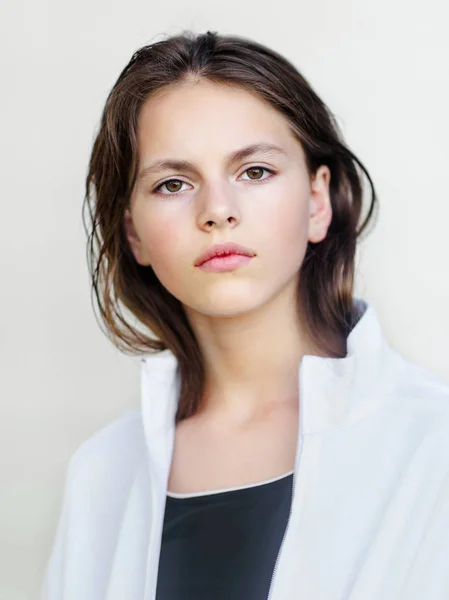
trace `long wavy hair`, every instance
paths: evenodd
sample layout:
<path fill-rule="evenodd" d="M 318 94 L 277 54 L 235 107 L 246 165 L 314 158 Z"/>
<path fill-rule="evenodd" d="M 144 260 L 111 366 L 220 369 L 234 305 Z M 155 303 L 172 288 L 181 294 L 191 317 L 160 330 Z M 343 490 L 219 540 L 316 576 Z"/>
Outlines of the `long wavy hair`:
<path fill-rule="evenodd" d="M 135 185 L 139 161 L 137 135 L 139 113 L 145 101 L 162 88 L 192 78 L 202 78 L 215 83 L 236 86 L 257 94 L 286 118 L 293 133 L 304 149 L 308 172 L 311 177 L 320 165 L 327 165 L 331 171 L 330 192 L 333 216 L 325 239 L 317 243 L 309 242 L 300 271 L 297 307 L 307 332 L 318 347 L 329 357 L 344 357 L 346 353 L 346 337 L 359 318 L 355 311 L 353 293 L 356 244 L 372 218 L 377 199 L 373 183 L 366 168 L 347 146 L 335 118 L 307 81 L 286 58 L 264 45 L 240 36 L 227 36 L 208 31 L 198 35 L 186 32 L 145 46 L 135 52 L 115 83 L 107 98 L 92 149 L 86 180 L 83 208 L 83 225 L 88 236 L 87 257 L 92 286 L 91 291 L 108 336 L 119 349 L 129 354 L 147 354 L 170 350 L 176 357 L 182 378 L 176 422 L 194 415 L 202 407 L 205 379 L 203 356 L 182 304 L 161 284 L 151 267 L 138 264 L 129 246 L 124 227 L 124 212 L 130 205 L 130 198 Z M 362 222 L 363 175 L 369 183 L 371 196 L 366 216 Z"/>

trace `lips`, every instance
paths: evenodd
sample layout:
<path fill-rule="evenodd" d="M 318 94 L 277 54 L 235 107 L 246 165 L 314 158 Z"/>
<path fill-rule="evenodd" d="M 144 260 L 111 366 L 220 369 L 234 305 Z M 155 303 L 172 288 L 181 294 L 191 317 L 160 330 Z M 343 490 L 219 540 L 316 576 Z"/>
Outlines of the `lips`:
<path fill-rule="evenodd" d="M 228 242 L 226 243 L 222 243 L 216 244 L 207 249 L 195 262 L 195 266 L 200 266 L 209 260 L 215 257 L 225 256 L 230 255 L 241 255 L 251 257 L 255 255 L 255 251 L 249 248 L 240 245 L 235 243 Z"/>

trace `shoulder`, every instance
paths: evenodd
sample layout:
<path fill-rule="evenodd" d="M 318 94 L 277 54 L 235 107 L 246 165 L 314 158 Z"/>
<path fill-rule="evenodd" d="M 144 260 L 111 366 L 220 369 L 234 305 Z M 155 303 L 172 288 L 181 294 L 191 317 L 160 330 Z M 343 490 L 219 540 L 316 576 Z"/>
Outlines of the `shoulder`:
<path fill-rule="evenodd" d="M 62 506 L 51 552 L 49 556 L 41 586 L 41 598 L 46 600 L 66 598 L 64 590 L 77 590 L 76 597 L 87 597 L 81 590 L 86 590 L 93 580 L 94 575 L 99 580 L 106 574 L 114 551 L 114 542 L 118 537 L 129 495 L 135 481 L 143 482 L 139 476 L 139 468 L 145 466 L 146 446 L 140 410 L 132 410 L 103 427 L 79 445 L 70 458 L 66 474 Z M 86 594 L 91 598 L 95 597 L 93 592 Z"/>
<path fill-rule="evenodd" d="M 392 351 L 392 360 L 395 364 L 394 371 L 393 384 L 391 388 L 393 405 L 399 408 L 404 417 L 417 418 L 423 427 L 427 424 L 431 425 L 437 429 L 444 428 L 449 434 L 449 383 L 429 370 L 401 355 L 397 351 Z"/>
<path fill-rule="evenodd" d="M 80 444 L 70 458 L 68 469 L 68 474 L 71 479 L 76 478 L 77 484 L 101 484 L 110 479 L 118 483 L 117 479 L 122 473 L 125 477 L 129 474 L 133 473 L 145 455 L 145 438 L 140 408 L 128 412 L 104 426 Z"/>

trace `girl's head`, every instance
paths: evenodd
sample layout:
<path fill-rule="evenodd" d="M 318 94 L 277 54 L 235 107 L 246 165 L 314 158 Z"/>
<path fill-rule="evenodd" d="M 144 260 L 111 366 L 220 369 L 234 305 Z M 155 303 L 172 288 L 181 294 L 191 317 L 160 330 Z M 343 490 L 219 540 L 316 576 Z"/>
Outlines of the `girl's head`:
<path fill-rule="evenodd" d="M 199 409 L 204 385 L 204 360 L 191 324 L 194 313 L 219 318 L 245 314 L 265 304 L 288 285 L 294 286 L 301 325 L 317 351 L 333 357 L 344 356 L 345 340 L 356 318 L 352 301 L 356 243 L 371 218 L 377 196 L 367 170 L 344 143 L 334 118 L 301 74 L 285 58 L 258 43 L 236 36 L 222 36 L 208 32 L 204 35 L 182 34 L 137 50 L 109 94 L 91 156 L 85 201 L 90 213 L 89 258 L 93 287 L 103 320 L 118 347 L 146 353 L 169 348 L 178 360 L 182 381 L 177 420 L 192 416 Z M 244 267 L 223 273 L 207 273 L 195 266 L 198 256 L 212 245 L 229 241 L 251 248 L 256 256 Z M 363 182 L 357 166 L 365 173 L 373 194 L 367 216 L 361 224 Z M 121 311 L 121 304 L 129 311 L 128 319 Z"/>

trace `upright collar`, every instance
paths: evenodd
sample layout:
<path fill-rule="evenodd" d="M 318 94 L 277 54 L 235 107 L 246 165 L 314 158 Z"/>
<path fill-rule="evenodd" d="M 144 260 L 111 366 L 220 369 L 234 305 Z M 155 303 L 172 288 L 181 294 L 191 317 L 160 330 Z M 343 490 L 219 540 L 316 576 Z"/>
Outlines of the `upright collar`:
<path fill-rule="evenodd" d="M 358 319 L 349 334 L 347 340 L 347 355 L 342 358 L 333 358 L 305 355 L 299 363 L 299 396 L 300 406 L 299 421 L 302 435 L 322 433 L 347 426 L 370 413 L 386 395 L 389 379 L 385 376 L 393 367 L 395 355 L 386 342 L 375 309 L 363 299 L 354 298 Z M 151 458 L 157 463 L 167 456 L 174 439 L 175 417 L 179 399 L 180 377 L 177 360 L 171 351 L 166 350 L 157 354 L 147 354 L 141 360 L 141 397 L 144 427 Z"/>

